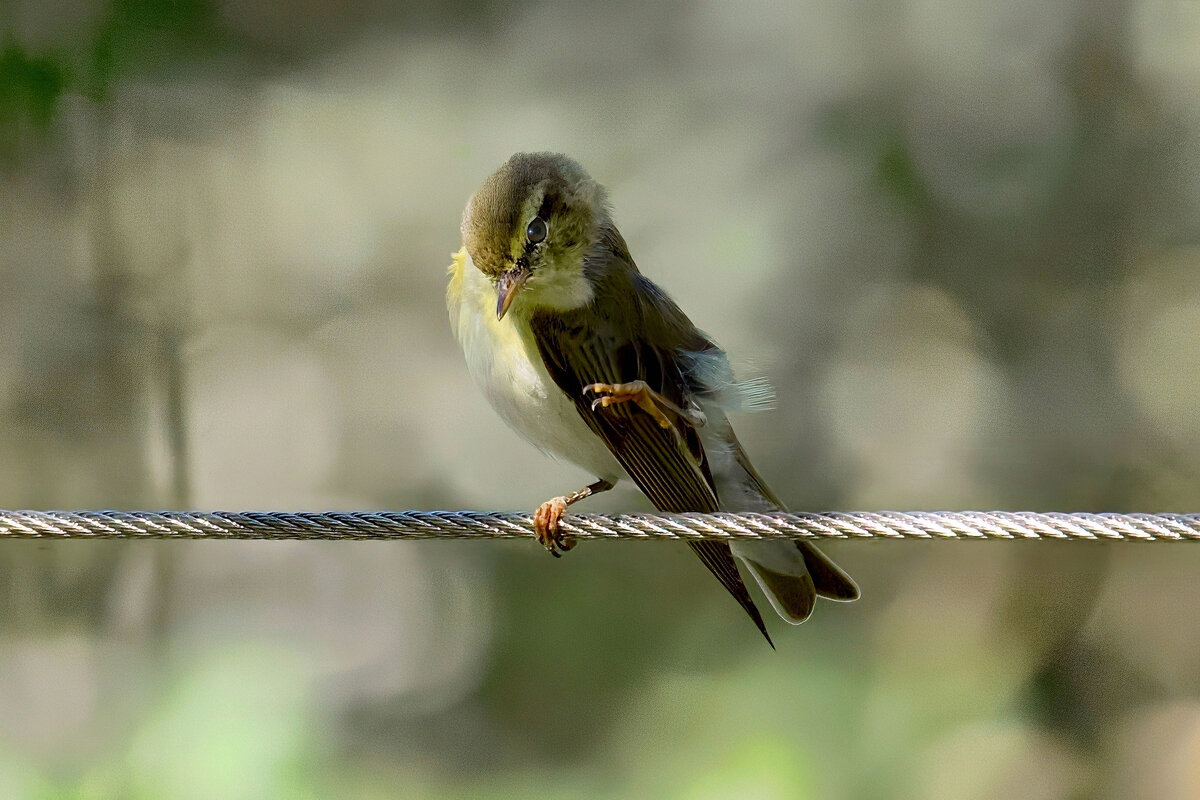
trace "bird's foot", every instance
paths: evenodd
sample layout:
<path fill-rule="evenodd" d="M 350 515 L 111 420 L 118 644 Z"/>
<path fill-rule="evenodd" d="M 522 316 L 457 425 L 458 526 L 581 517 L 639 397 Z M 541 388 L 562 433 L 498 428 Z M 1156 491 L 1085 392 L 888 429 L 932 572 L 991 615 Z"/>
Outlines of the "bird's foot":
<path fill-rule="evenodd" d="M 614 384 L 596 383 L 585 386 L 583 390 L 584 395 L 594 395 L 591 405 L 592 410 L 609 407 L 626 402 L 632 402 L 652 417 L 664 429 L 673 427 L 668 412 L 697 427 L 705 424 L 705 416 L 697 409 L 684 410 L 660 394 L 652 390 L 645 381 L 637 380 L 631 382 Z"/>
<path fill-rule="evenodd" d="M 542 503 L 533 515 L 533 521 L 536 538 L 555 557 L 561 557 L 559 551 L 565 552 L 573 548 L 577 542 L 571 537 L 564 536 L 560 529 L 560 522 L 571 500 L 564 496 L 559 496 Z"/>

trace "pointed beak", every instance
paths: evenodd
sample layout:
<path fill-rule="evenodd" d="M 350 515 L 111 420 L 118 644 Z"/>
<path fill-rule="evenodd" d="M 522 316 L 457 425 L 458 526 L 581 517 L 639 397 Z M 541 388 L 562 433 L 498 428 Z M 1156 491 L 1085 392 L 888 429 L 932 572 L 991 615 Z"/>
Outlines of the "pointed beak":
<path fill-rule="evenodd" d="M 498 292 L 496 311 L 498 320 L 503 318 L 517 295 L 530 276 L 530 271 L 528 267 L 522 265 L 514 267 L 501 275 L 497 283 L 497 294 Z"/>

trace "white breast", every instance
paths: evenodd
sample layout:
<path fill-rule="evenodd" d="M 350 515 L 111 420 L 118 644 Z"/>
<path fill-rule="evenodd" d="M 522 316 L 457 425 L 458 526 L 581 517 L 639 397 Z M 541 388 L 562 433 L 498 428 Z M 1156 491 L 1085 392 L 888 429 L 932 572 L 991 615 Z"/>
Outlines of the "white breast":
<path fill-rule="evenodd" d="M 496 293 L 489 280 L 472 265 L 464 250 L 455 255 L 447 301 L 452 326 L 463 350 L 470 373 L 500 417 L 520 435 L 545 452 L 576 464 L 598 477 L 612 482 L 625 474 L 604 443 L 585 424 L 572 402 L 553 381 L 545 368 L 528 327 L 508 315 L 502 320 L 495 319 Z"/>

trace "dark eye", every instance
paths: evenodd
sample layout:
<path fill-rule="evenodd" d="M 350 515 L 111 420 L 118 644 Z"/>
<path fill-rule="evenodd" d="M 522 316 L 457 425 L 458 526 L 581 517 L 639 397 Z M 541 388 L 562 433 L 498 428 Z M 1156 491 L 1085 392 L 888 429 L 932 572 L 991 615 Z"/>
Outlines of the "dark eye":
<path fill-rule="evenodd" d="M 538 244 L 545 240 L 548 231 L 546 222 L 540 217 L 534 217 L 527 226 L 526 234 L 528 242 L 532 244 Z"/>

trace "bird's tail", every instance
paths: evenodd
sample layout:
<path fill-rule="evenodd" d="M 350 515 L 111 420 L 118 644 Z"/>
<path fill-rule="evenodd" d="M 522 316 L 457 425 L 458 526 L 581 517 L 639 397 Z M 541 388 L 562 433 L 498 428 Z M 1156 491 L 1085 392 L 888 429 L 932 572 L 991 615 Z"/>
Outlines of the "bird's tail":
<path fill-rule="evenodd" d="M 851 577 L 808 541 L 771 540 L 733 542 L 731 552 L 745 564 L 780 617 L 792 624 L 798 624 L 806 620 L 811 613 L 817 596 L 845 602 L 859 598 L 859 589 Z M 757 474 L 731 430 L 728 436 L 736 461 L 744 472 L 750 492 L 757 495 L 768 508 L 783 511 L 785 507 Z"/>
<path fill-rule="evenodd" d="M 817 594 L 828 599 L 845 602 L 856 600 L 859 596 L 859 589 L 853 579 L 815 546 L 806 541 L 796 541 L 795 545 L 801 553 L 808 572 L 813 582 Z"/>
<path fill-rule="evenodd" d="M 782 541 L 753 541 L 732 543 L 732 551 L 747 567 L 780 617 L 792 624 L 798 624 L 806 620 L 811 613 L 817 596 L 839 601 L 852 601 L 859 597 L 858 587 L 849 576 L 814 546 L 805 541 Z"/>

